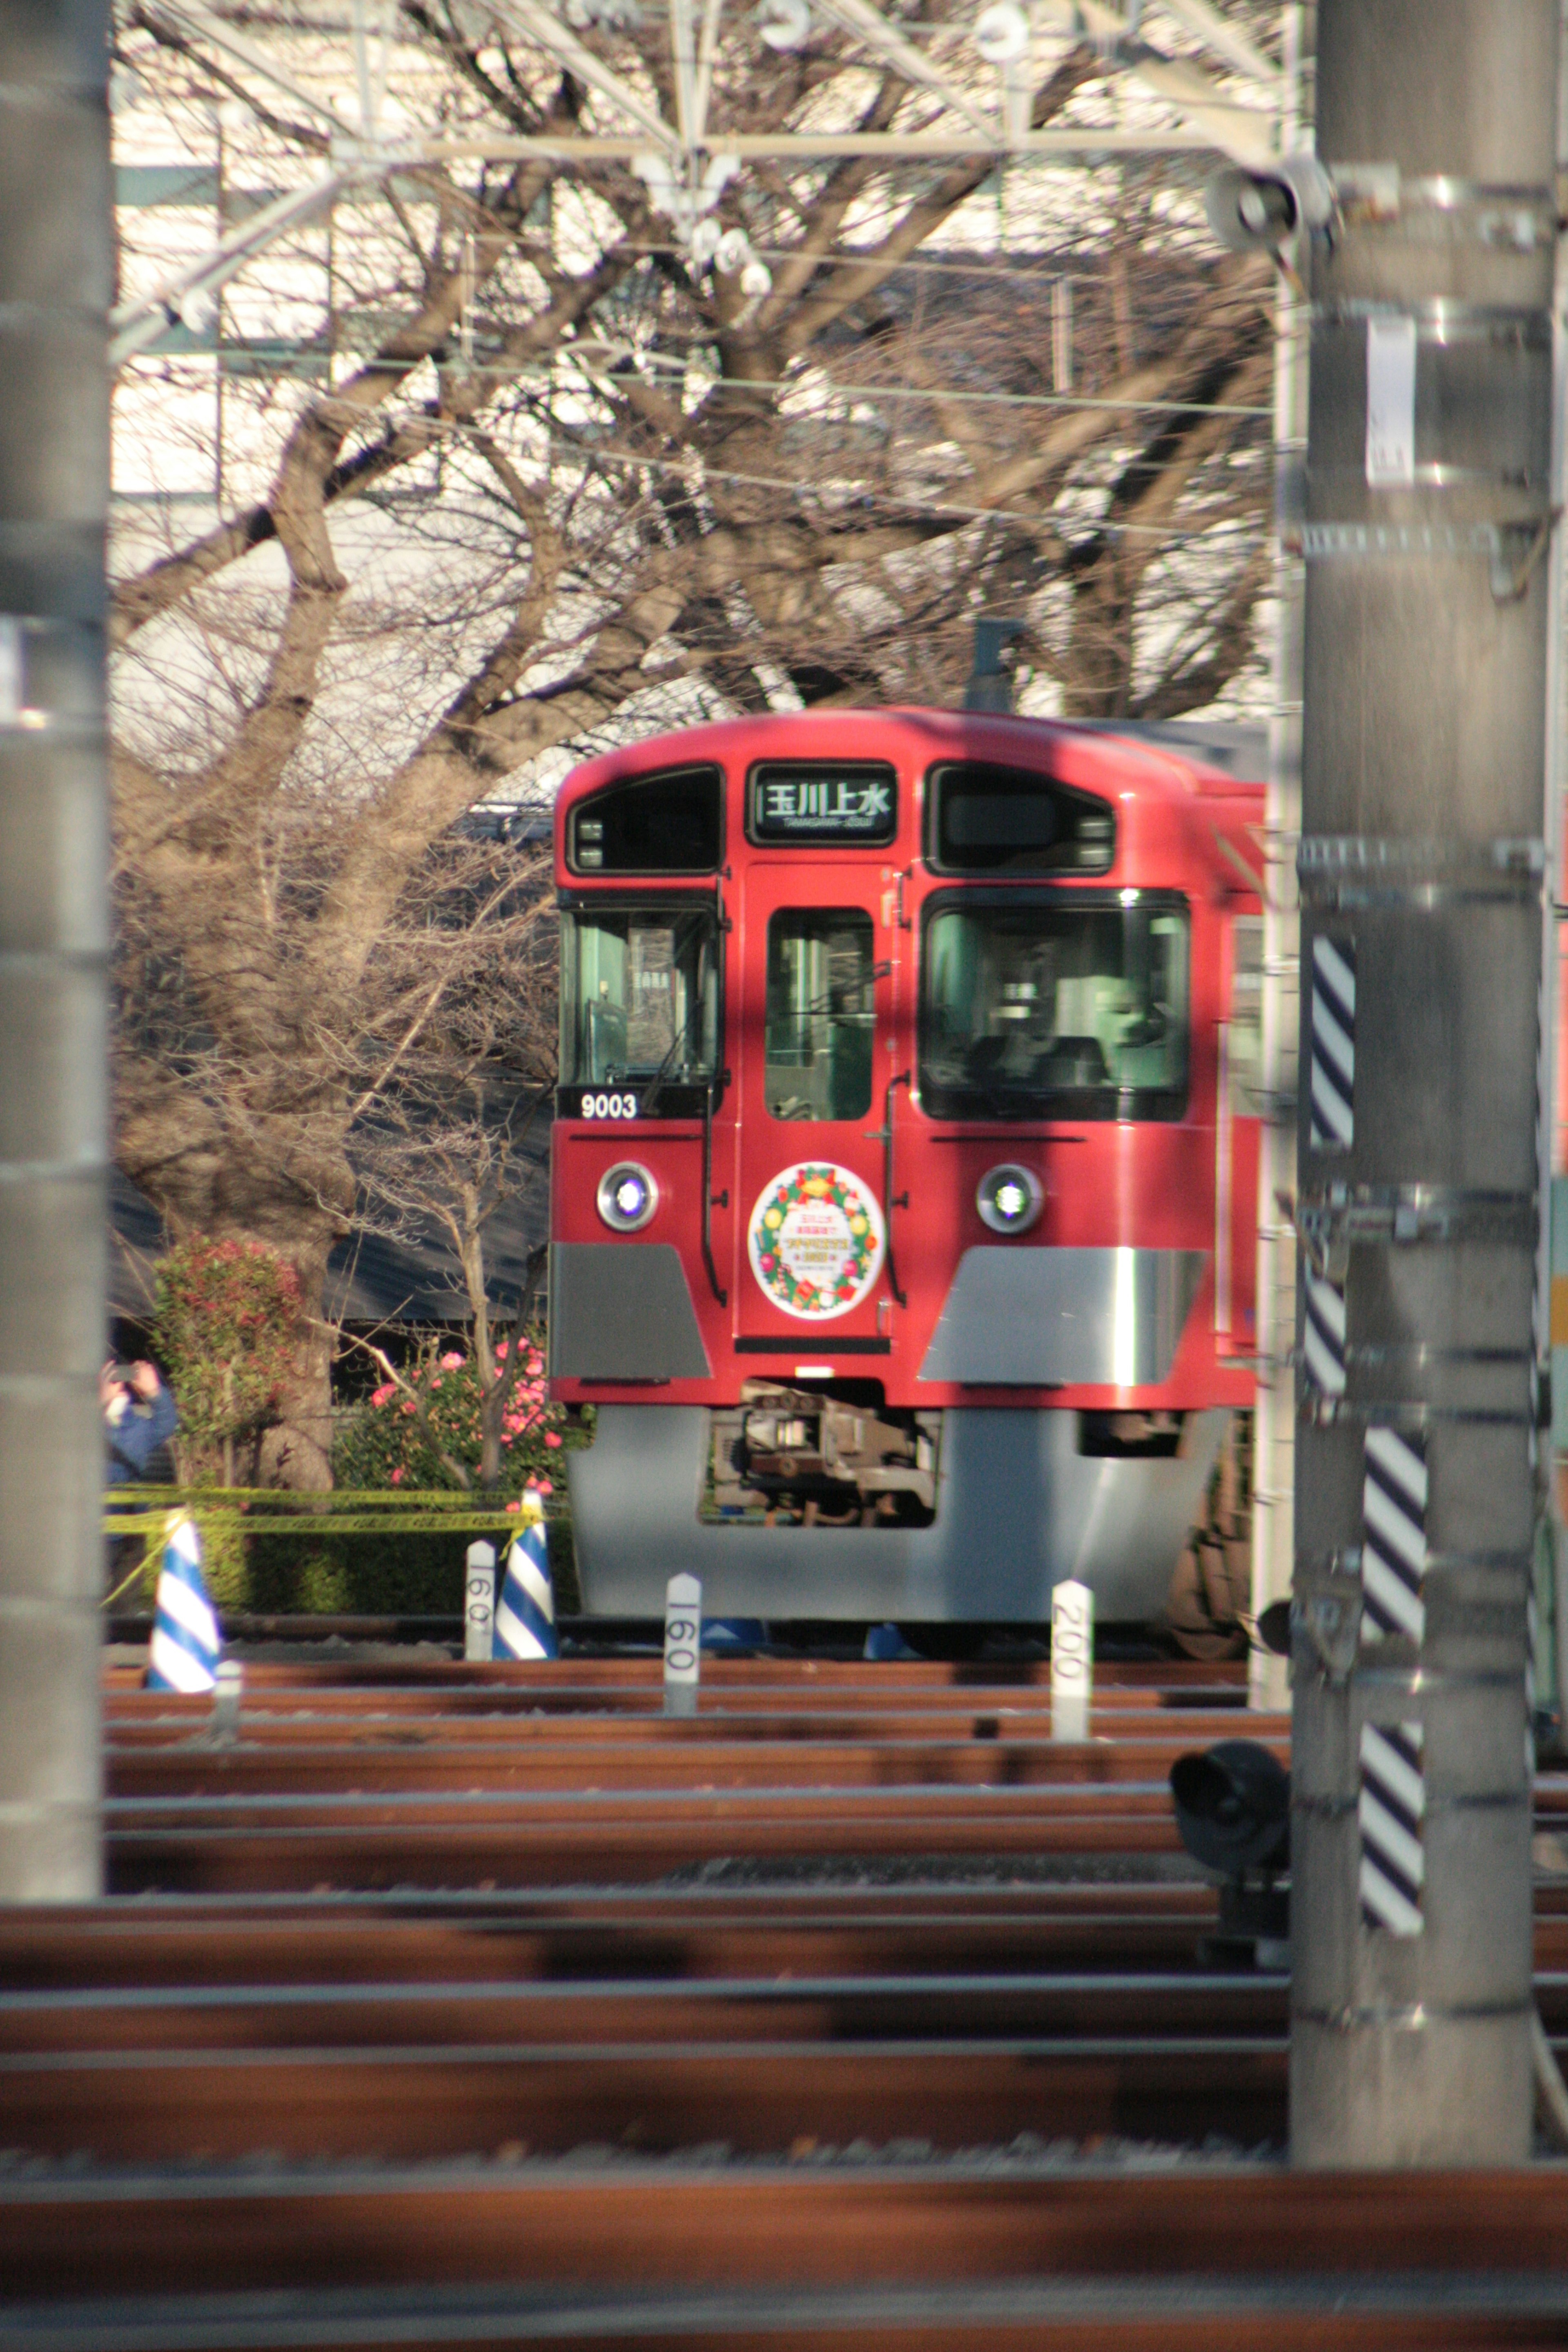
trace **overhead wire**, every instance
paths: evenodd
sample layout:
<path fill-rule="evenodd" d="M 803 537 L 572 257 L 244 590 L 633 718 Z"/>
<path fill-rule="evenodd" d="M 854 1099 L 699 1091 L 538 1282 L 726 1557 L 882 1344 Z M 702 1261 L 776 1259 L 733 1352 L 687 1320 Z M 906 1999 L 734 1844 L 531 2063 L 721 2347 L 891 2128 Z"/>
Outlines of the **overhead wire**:
<path fill-rule="evenodd" d="M 543 426 L 551 452 L 570 457 L 586 468 L 602 462 L 677 477 L 694 497 L 710 482 L 787 492 L 798 498 L 823 497 L 824 483 L 711 467 L 698 458 L 671 459 L 597 446 L 588 448 Z M 1047 533 L 1068 553 L 1075 543 L 1058 523 L 1035 511 L 943 499 L 930 499 L 858 482 L 843 484 L 846 502 L 865 501 L 908 512 L 966 521 L 1014 521 Z M 1104 533 L 1166 541 L 1196 541 L 1226 529 L 1247 532 L 1266 532 L 1269 521 L 1237 516 L 1221 517 L 1200 528 L 1185 530 L 1110 520 L 1097 516 L 1083 517 L 1084 536 Z M 478 436 L 484 429 L 456 418 L 426 421 L 431 437 Z M 688 478 L 692 467 L 700 467 L 700 480 Z M 838 509 L 828 506 L 823 520 L 830 520 Z"/>

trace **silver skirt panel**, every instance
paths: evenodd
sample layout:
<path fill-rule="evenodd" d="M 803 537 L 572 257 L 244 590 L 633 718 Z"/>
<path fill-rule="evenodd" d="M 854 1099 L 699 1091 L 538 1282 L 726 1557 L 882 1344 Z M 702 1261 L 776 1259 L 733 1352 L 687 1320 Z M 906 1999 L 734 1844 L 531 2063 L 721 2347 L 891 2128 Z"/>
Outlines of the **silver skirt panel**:
<path fill-rule="evenodd" d="M 974 1246 L 964 1250 L 919 1377 L 974 1384 L 1151 1386 L 1165 1381 L 1208 1261 L 1205 1252 L 1138 1248 Z"/>
<path fill-rule="evenodd" d="M 1075 1576 L 1091 1586 L 1101 1619 L 1146 1622 L 1163 1617 L 1173 1569 L 1201 1502 L 1229 1417 L 1226 1410 L 1190 1414 L 1180 1459 L 1108 1458 L 1079 1454 L 1076 1412 L 956 1408 L 944 1412 L 936 1521 L 926 1528 L 837 1528 L 700 1524 L 697 1515 L 710 1445 L 708 1412 L 700 1406 L 600 1406 L 593 1445 L 567 1458 L 583 1605 L 592 1613 L 649 1616 L 662 1613 L 667 1578 L 686 1571 L 702 1578 L 704 1612 L 773 1618 L 1039 1622 L 1048 1620 L 1053 1584 Z"/>

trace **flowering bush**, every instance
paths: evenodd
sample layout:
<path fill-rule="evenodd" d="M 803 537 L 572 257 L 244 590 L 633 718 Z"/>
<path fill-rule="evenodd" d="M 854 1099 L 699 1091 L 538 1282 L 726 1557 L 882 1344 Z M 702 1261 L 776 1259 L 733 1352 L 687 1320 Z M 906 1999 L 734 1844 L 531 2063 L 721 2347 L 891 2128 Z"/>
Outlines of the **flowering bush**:
<path fill-rule="evenodd" d="M 181 1414 L 179 1447 L 197 1480 L 219 1475 L 226 1486 L 236 1484 L 236 1447 L 257 1439 L 274 1419 L 279 1393 L 292 1369 L 303 1314 L 299 1282 L 293 1267 L 258 1242 L 215 1239 L 196 1234 L 175 1244 L 160 1262 L 155 1278 L 153 1335 Z"/>
<path fill-rule="evenodd" d="M 479 1483 L 484 1393 L 479 1369 L 470 1352 L 432 1345 L 418 1360 L 383 1382 L 342 1427 L 334 1450 L 334 1474 L 339 1485 L 353 1487 L 453 1488 Z M 564 1411 L 548 1401 L 541 1347 L 527 1336 L 493 1343 L 498 1384 L 506 1384 L 501 1417 L 500 1489 L 519 1497 L 529 1487 L 548 1496 L 560 1473 Z"/>

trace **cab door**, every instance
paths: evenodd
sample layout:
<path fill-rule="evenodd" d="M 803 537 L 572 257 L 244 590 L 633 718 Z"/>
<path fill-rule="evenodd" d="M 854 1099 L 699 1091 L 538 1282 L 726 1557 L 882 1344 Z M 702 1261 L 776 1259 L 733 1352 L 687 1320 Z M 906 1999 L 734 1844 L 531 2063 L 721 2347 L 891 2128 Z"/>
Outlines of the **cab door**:
<path fill-rule="evenodd" d="M 745 998 L 740 1047 L 734 1297 L 737 1351 L 787 1375 L 800 1363 L 830 1364 L 834 1355 L 883 1355 L 890 1349 L 888 1113 L 902 1097 L 907 1123 L 907 1056 L 900 1059 L 894 898 L 879 863 L 825 859 L 753 863 L 746 871 L 741 922 Z"/>

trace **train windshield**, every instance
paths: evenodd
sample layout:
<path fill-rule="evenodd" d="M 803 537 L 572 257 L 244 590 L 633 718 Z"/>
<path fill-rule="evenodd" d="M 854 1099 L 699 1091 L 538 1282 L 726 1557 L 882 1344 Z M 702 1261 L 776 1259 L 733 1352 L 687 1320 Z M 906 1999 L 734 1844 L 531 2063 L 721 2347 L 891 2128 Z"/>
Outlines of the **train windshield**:
<path fill-rule="evenodd" d="M 981 898 L 938 901 L 926 925 L 921 1030 L 921 1097 L 929 1116 L 962 1118 L 1176 1118 L 1185 1108 L 1187 1077 L 1189 922 L 1183 904 L 1127 893 L 1108 903 Z"/>
<path fill-rule="evenodd" d="M 562 911 L 560 1084 L 563 1087 L 619 1087 L 658 1080 L 671 1087 L 710 1084 L 716 1071 L 719 1018 L 716 913 L 712 905 L 583 905 Z"/>

